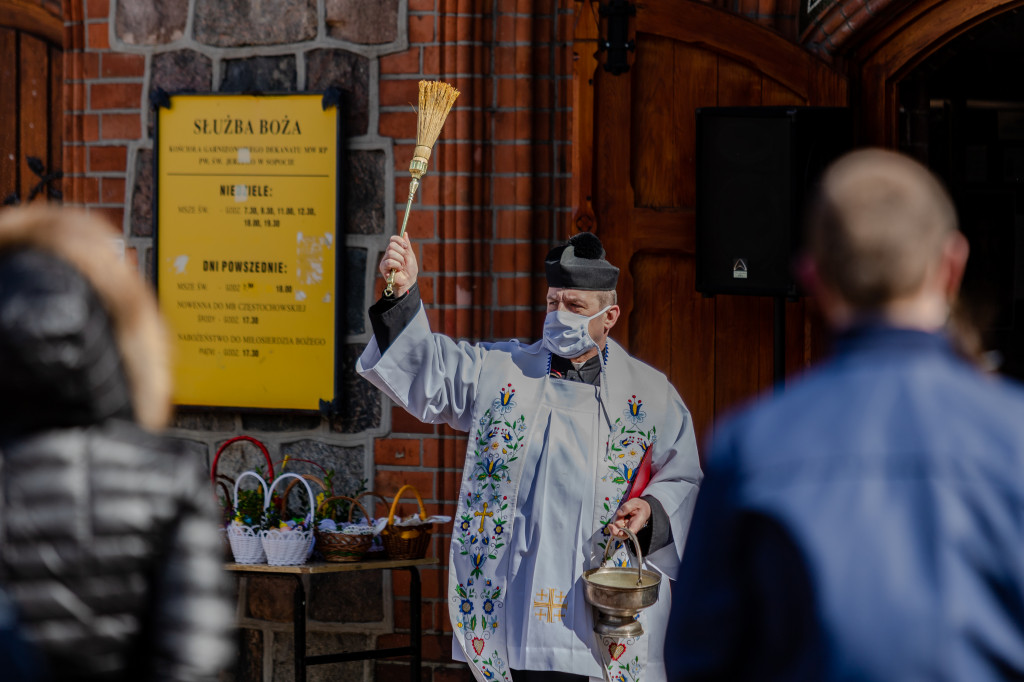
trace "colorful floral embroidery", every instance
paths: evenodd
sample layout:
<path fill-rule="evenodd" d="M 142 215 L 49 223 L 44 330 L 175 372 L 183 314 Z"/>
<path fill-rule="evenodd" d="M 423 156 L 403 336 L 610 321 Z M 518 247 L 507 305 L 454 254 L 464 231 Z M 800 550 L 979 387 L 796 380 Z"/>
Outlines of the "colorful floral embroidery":
<path fill-rule="evenodd" d="M 607 666 L 608 672 L 608 678 L 614 682 L 638 682 L 641 678 L 643 667 L 639 660 L 639 656 L 634 656 L 632 660 L 621 663 L 617 659 L 613 658 L 611 663 Z M 625 646 L 620 644 L 622 650 L 625 651 Z"/>
<path fill-rule="evenodd" d="M 600 521 L 605 539 L 608 535 L 607 525 L 612 521 L 630 483 L 635 475 L 644 453 L 650 445 L 656 441 L 656 426 L 652 425 L 646 431 L 640 426 L 647 419 L 647 413 L 642 409 L 643 400 L 633 395 L 626 400 L 627 407 L 623 412 L 623 417 L 617 418 L 612 428 L 606 448 L 605 463 L 606 469 L 602 481 L 612 486 L 613 494 L 605 497 Z M 603 539 L 599 544 L 602 550 L 606 547 L 607 540 Z"/>
<path fill-rule="evenodd" d="M 510 383 L 498 390 L 498 395 L 480 418 L 468 454 L 463 484 L 465 488 L 457 514 L 454 537 L 458 554 L 466 558 L 469 571 L 464 583 L 460 582 L 452 599 L 458 615 L 456 624 L 463 637 L 467 654 L 485 679 L 510 681 L 510 674 L 499 650 L 490 641 L 493 633 L 498 630 L 503 606 L 503 587 L 487 577 L 490 562 L 497 561 L 506 542 L 505 538 L 511 518 L 509 495 L 513 487 L 512 474 L 514 464 L 520 459 L 527 435 L 525 415 L 514 416 L 510 414 L 517 405 L 515 388 Z"/>
<path fill-rule="evenodd" d="M 514 400 L 515 390 L 509 383 L 506 388 L 501 388 L 499 397 L 494 400 L 492 404 L 492 409 L 505 415 L 517 405 Z"/>
<path fill-rule="evenodd" d="M 642 411 L 642 400 L 633 395 L 632 398 L 627 400 L 628 406 L 623 415 L 635 425 L 645 420 L 646 416 L 646 413 Z"/>

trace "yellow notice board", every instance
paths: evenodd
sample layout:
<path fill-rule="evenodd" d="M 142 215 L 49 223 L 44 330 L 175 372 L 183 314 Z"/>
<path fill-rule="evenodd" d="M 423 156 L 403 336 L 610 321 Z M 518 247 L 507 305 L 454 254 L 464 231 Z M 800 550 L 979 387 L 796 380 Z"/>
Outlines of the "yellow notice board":
<path fill-rule="evenodd" d="M 156 276 L 160 304 L 171 328 L 175 349 L 175 403 L 182 405 L 304 410 L 317 410 L 336 399 L 336 347 L 338 296 L 338 249 L 340 112 L 337 106 L 325 107 L 323 94 L 286 95 L 171 95 L 168 106 L 157 107 L 156 200 Z"/>

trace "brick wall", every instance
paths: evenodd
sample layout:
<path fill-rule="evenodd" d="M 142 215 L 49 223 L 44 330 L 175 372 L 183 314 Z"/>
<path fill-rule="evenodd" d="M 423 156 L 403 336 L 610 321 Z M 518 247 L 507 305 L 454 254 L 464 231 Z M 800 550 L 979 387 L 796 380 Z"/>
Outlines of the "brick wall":
<path fill-rule="evenodd" d="M 64 3 L 65 39 L 64 201 L 104 212 L 122 230 L 128 254 L 144 277 L 152 277 L 153 115 L 148 103 L 152 90 L 210 92 L 317 90 L 336 85 L 347 93 L 346 215 L 343 227 L 348 297 L 342 312 L 349 325 L 343 343 L 341 414 L 331 419 L 305 415 L 192 411 L 179 413 L 170 433 L 208 464 L 223 441 L 242 432 L 260 438 L 276 461 L 286 453 L 319 461 L 337 470 L 345 488 L 367 478 L 369 487 L 389 497 L 405 482 L 417 485 L 430 511 L 453 515 L 466 438 L 447 428 L 421 425 L 356 376 L 353 363 L 371 334 L 364 312 L 383 287 L 375 268 L 384 244 L 401 219 L 408 187 L 418 79 L 440 79 L 453 83 L 462 93 L 437 145 L 408 223 L 421 263 L 421 288 L 434 329 L 469 339 L 534 338 L 542 319 L 544 286 L 540 262 L 550 245 L 566 236 L 568 221 L 570 49 L 574 3 L 566 0 L 281 0 L 272 4 L 212 0 L 73 0 Z M 311 600 L 309 650 L 317 654 L 334 647 L 385 647 L 403 644 L 411 624 L 406 572 L 337 575 L 307 584 L 313 595 L 331 595 Z M 238 680 L 291 679 L 291 578 L 265 577 L 238 581 L 240 662 L 234 676 Z M 464 665 L 451 663 L 446 599 L 448 532 L 434 539 L 430 552 L 441 564 L 422 571 L 425 680 L 469 679 Z M 343 664 L 310 669 L 310 680 L 404 679 L 409 664 L 401 661 Z M 259 462 L 258 451 L 242 442 L 226 451 L 219 470 L 232 475 Z"/>

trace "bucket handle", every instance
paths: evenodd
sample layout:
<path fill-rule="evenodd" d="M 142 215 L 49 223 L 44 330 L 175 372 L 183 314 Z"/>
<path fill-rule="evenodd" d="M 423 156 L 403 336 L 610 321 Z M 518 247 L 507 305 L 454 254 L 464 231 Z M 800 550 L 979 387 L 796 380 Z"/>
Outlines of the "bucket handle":
<path fill-rule="evenodd" d="M 641 585 L 643 580 L 643 558 L 639 541 L 635 533 L 625 526 L 620 529 L 626 533 L 629 539 L 633 544 L 638 561 L 637 569 L 638 573 L 637 586 Z M 616 538 L 610 537 L 609 541 L 606 545 L 604 555 L 601 565 L 604 566 L 608 559 L 610 550 L 617 540 Z"/>

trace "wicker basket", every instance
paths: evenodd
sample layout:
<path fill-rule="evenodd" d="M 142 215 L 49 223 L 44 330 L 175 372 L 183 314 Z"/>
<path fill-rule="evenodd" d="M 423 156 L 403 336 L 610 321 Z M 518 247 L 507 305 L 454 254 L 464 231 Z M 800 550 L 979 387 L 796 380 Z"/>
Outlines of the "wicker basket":
<path fill-rule="evenodd" d="M 373 540 L 367 552 L 367 558 L 372 559 L 385 557 L 387 553 L 383 543 L 382 535 L 378 535 L 373 536 Z M 371 491 L 366 491 L 353 498 L 358 501 L 367 496 L 373 497 L 379 499 L 383 504 L 383 509 L 390 509 L 390 502 L 381 494 Z M 377 519 L 375 512 L 375 501 L 371 501 L 370 506 L 367 507 L 370 512 L 368 518 Z"/>
<path fill-rule="evenodd" d="M 322 531 L 315 528 L 316 550 L 329 562 L 357 562 L 364 558 L 372 543 L 374 537 L 369 534 L 353 534 L 341 532 Z M 366 519 L 370 518 L 365 509 L 356 499 L 341 495 L 325 498 L 318 507 L 318 511 L 330 502 L 336 500 L 348 500 L 352 503 L 349 508 L 348 521 L 352 523 L 352 512 L 357 505 Z"/>
<path fill-rule="evenodd" d="M 218 488 L 224 492 L 225 502 L 232 502 L 231 486 L 235 485 L 235 480 L 225 474 L 218 474 L 217 471 L 221 456 L 228 447 L 236 442 L 247 441 L 256 445 L 261 452 L 268 467 L 267 472 L 270 480 L 274 480 L 274 467 L 268 451 L 264 444 L 255 438 L 244 435 L 239 435 L 226 440 L 217 450 L 211 466 L 210 478 L 216 492 Z M 223 521 L 225 526 L 229 524 L 237 507 L 237 498 L 230 509 L 225 508 Z M 266 485 L 262 488 L 266 491 Z"/>
<path fill-rule="evenodd" d="M 396 494 L 391 506 L 386 526 L 381 533 L 382 541 L 390 559 L 416 559 L 424 557 L 431 538 L 433 524 L 426 524 L 418 526 L 395 526 L 394 521 L 395 513 L 402 493 L 410 489 L 418 501 L 420 510 L 419 515 L 421 520 L 425 520 L 427 517 L 421 496 L 413 485 L 404 485 Z"/>
<path fill-rule="evenodd" d="M 265 563 L 266 556 L 258 529 L 251 526 L 231 523 L 227 527 L 226 532 L 231 551 L 236 563 L 247 564 Z M 269 494 L 269 489 L 263 478 L 253 471 L 246 471 L 239 476 L 234 485 L 233 502 L 235 509 L 238 505 L 238 493 L 239 485 L 244 478 L 248 476 L 255 477 L 263 488 L 265 500 Z"/>
<path fill-rule="evenodd" d="M 297 474 L 286 473 L 278 476 L 270 487 L 266 497 L 268 507 L 272 498 L 274 488 L 283 480 L 287 478 L 295 478 L 302 482 L 308 492 L 310 503 L 310 507 L 306 517 L 307 524 L 311 527 L 304 531 L 271 529 L 260 531 L 259 535 L 266 554 L 268 565 L 297 565 L 305 563 L 312 551 L 314 539 L 312 527 L 315 498 L 307 481 L 301 476 Z"/>

